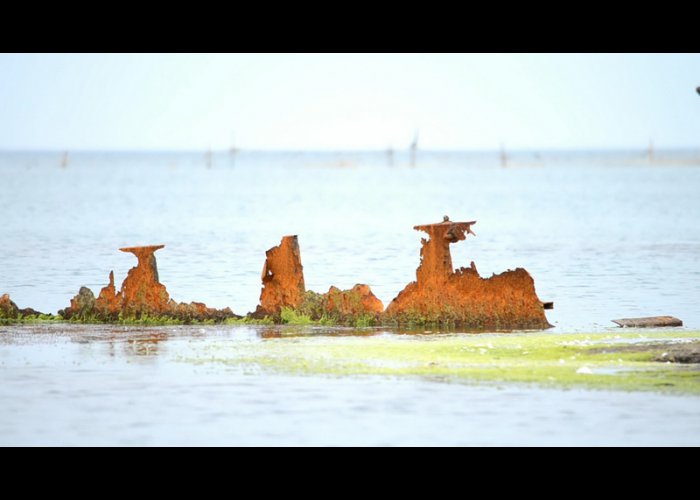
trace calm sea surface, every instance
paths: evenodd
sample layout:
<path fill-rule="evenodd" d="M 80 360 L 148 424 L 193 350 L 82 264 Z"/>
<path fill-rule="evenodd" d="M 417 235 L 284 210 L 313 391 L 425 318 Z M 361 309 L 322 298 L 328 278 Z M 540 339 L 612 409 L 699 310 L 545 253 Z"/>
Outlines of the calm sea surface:
<path fill-rule="evenodd" d="M 650 393 L 541 389 L 530 386 L 495 384 L 476 385 L 432 379 L 379 377 L 284 376 L 248 366 L 224 365 L 206 362 L 207 348 L 214 344 L 234 349 L 241 342 L 274 342 L 280 339 L 261 339 L 261 327 L 174 327 L 130 328 L 107 326 L 54 325 L 46 327 L 23 327 L 0 330 L 0 445 L 475 445 L 700 445 L 700 398 Z"/>
<path fill-rule="evenodd" d="M 660 153 L 652 160 L 634 152 L 510 154 L 505 168 L 494 153 L 419 153 L 414 168 L 404 153 L 237 153 L 187 153 L 71 153 L 66 168 L 61 168 L 62 153 L 0 153 L 0 212 L 2 216 L 0 293 L 9 292 L 17 305 L 55 313 L 85 284 L 98 293 L 113 269 L 118 287 L 136 260 L 118 247 L 162 243 L 167 247 L 157 253 L 160 278 L 176 301 L 201 301 L 243 314 L 256 308 L 265 251 L 287 234 L 299 235 L 307 288 L 319 291 L 366 282 L 385 305 L 416 275 L 421 236 L 412 226 L 442 220 L 477 220 L 474 236 L 451 247 L 455 266 L 467 266 L 473 260 L 482 276 L 524 266 L 533 276 L 540 299 L 555 302 L 555 309 L 546 313 L 556 333 L 609 330 L 612 318 L 668 314 L 681 318 L 688 329 L 700 329 L 700 171 L 697 154 L 685 152 Z M 134 345 L 96 329 L 92 338 L 61 326 L 39 335 L 35 329 L 0 327 L 0 444 L 165 444 L 169 443 L 250 444 L 581 444 L 593 443 L 668 444 L 700 443 L 700 399 L 659 395 L 485 387 L 412 380 L 293 377 L 189 366 L 174 359 L 196 330 L 181 330 L 144 357 L 133 352 Z M 199 338 L 256 338 L 255 328 L 205 329 Z M 584 430 L 575 437 L 572 426 Z M 655 434 L 663 424 L 666 435 Z"/>

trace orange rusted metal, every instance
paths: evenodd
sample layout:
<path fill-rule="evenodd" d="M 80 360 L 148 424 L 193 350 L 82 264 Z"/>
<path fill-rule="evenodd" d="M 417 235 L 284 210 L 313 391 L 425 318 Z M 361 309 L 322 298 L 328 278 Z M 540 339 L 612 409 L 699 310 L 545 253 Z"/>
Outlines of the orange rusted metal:
<path fill-rule="evenodd" d="M 159 282 L 157 264 L 154 252 L 164 247 L 164 245 L 119 248 L 122 251 L 132 253 L 138 258 L 137 266 L 129 270 L 119 292 L 115 288 L 113 270 L 109 275 L 109 284 L 101 289 L 99 296 L 95 299 L 93 291 L 83 286 L 79 292 L 71 301 L 71 306 L 59 312 L 65 318 L 77 317 L 95 319 L 105 321 L 115 320 L 121 315 L 125 317 L 162 316 L 178 318 L 184 321 L 221 320 L 235 316 L 230 308 L 219 310 L 211 308 L 200 302 L 178 303 L 171 299 L 165 286 Z"/>
<path fill-rule="evenodd" d="M 11 299 L 9 294 L 3 294 L 0 298 L 0 318 L 7 318 L 12 319 L 17 318 L 19 314 L 19 310 L 17 306 Z"/>
<path fill-rule="evenodd" d="M 368 285 L 358 284 L 349 290 L 341 290 L 332 285 L 326 294 L 318 294 L 305 289 L 303 269 L 297 235 L 283 237 L 280 245 L 267 250 L 262 275 L 263 287 L 260 298 L 260 304 L 252 315 L 257 318 L 268 316 L 279 320 L 282 308 L 290 308 L 317 320 L 324 316 L 343 322 L 350 321 L 356 318 L 369 315 L 376 318 L 383 312 L 383 304 L 371 291 Z"/>
<path fill-rule="evenodd" d="M 165 245 L 144 246 L 120 248 L 120 251 L 132 253 L 138 258 L 137 266 L 129 270 L 126 278 L 123 282 L 120 290 L 122 310 L 135 313 L 164 314 L 168 309 L 169 295 L 165 287 L 159 281 L 156 259 L 154 254 L 157 250 L 162 249 Z"/>
<path fill-rule="evenodd" d="M 525 269 L 519 268 L 485 279 L 480 277 L 473 262 L 470 267 L 453 270 L 449 244 L 466 239 L 466 234 L 474 234 L 470 227 L 477 222 L 453 222 L 446 217 L 439 223 L 415 226 L 414 229 L 428 233 L 429 239 L 422 238 L 421 262 L 416 272 L 416 281 L 408 284 L 388 306 L 383 316 L 386 320 L 402 322 L 450 322 L 463 326 L 477 328 L 519 329 L 524 328 L 546 328 L 551 326 L 546 319 L 541 301 L 537 298 L 533 279 Z"/>
<path fill-rule="evenodd" d="M 29 307 L 20 309 L 11 299 L 9 294 L 3 294 L 0 298 L 0 319 L 17 319 L 21 317 L 40 315 L 44 314 Z"/>
<path fill-rule="evenodd" d="M 296 235 L 282 237 L 280 245 L 273 247 L 266 251 L 266 259 L 263 267 L 262 276 L 263 286 L 260 297 L 260 304 L 254 313 L 255 317 L 274 316 L 278 315 L 283 307 L 298 308 L 304 300 L 305 286 L 298 239 Z"/>
<path fill-rule="evenodd" d="M 113 271 L 110 271 L 109 278 L 109 284 L 101 289 L 98 297 L 95 302 L 95 308 L 100 315 L 107 317 L 117 317 L 122 307 L 121 293 L 117 293 L 114 282 L 114 275 Z"/>
<path fill-rule="evenodd" d="M 421 238 L 421 262 L 416 271 L 416 281 L 409 283 L 388 306 L 386 310 L 367 285 L 359 284 L 346 291 L 333 286 L 323 295 L 306 290 L 297 235 L 284 236 L 279 245 L 268 250 L 263 268 L 260 303 L 252 316 L 260 318 L 269 316 L 279 321 L 283 307 L 288 307 L 316 320 L 326 317 L 345 322 L 370 315 L 376 320 L 403 323 L 441 322 L 477 328 L 519 329 L 551 327 L 544 314 L 543 304 L 536 295 L 533 279 L 526 270 L 519 268 L 486 279 L 481 278 L 474 264 L 454 270 L 449 245 L 466 239 L 476 221 L 454 222 L 445 217 L 442 222 L 415 226 L 416 230 L 427 232 L 428 238 Z M 59 313 L 66 318 L 75 316 L 113 321 L 122 315 L 128 317 L 140 317 L 144 315 L 167 316 L 190 320 L 214 319 L 219 320 L 235 316 L 229 308 L 222 310 L 211 309 L 199 302 L 184 304 L 171 300 L 165 286 L 159 282 L 155 252 L 165 245 L 120 248 L 121 251 L 133 253 L 139 262 L 129 272 L 118 293 L 115 288 L 113 271 L 109 276 L 109 284 L 102 288 L 97 298 L 86 286 L 71 301 L 71 306 Z M 8 297 L 3 296 L 0 305 L 15 314 Z"/>
<path fill-rule="evenodd" d="M 329 290 L 325 295 L 325 307 L 327 312 L 332 316 L 345 319 L 349 319 L 369 314 L 377 316 L 383 312 L 384 308 L 382 303 L 372 292 L 369 286 L 365 284 L 356 284 L 351 290 L 341 290 L 332 285 Z"/>
<path fill-rule="evenodd" d="M 414 226 L 414 229 L 428 233 L 430 239 L 421 238 L 421 263 L 417 271 L 417 281 L 425 283 L 446 280 L 453 272 L 452 262 L 449 245 L 458 241 L 466 239 L 466 234 L 476 235 L 470 228 L 477 221 L 463 222 L 451 222 L 446 215 L 442 222 L 431 224 Z"/>

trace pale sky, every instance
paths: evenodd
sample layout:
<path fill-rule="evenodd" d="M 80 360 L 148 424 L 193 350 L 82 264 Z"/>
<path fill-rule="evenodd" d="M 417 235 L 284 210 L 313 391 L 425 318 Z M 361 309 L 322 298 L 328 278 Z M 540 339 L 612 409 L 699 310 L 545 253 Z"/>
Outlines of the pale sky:
<path fill-rule="evenodd" d="M 233 144 L 244 149 L 378 149 L 407 147 L 419 128 L 421 149 L 497 149 L 502 142 L 510 149 L 645 148 L 651 138 L 657 147 L 700 147 L 700 98 L 694 89 L 700 84 L 700 54 L 568 55 L 456 55 L 365 54 L 275 55 L 82 54 L 74 55 L 0 54 L 0 149 L 101 150 L 178 150 L 227 149 Z"/>

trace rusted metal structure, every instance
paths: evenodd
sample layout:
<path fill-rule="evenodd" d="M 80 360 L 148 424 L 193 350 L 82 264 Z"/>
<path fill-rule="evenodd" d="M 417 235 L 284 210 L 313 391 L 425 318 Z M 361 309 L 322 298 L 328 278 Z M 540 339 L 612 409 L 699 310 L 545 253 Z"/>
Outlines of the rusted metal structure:
<path fill-rule="evenodd" d="M 260 303 L 253 316 L 260 317 L 278 315 L 283 307 L 288 307 L 295 309 L 301 306 L 306 292 L 304 280 L 303 269 L 297 235 L 289 235 L 282 238 L 280 245 L 273 247 L 266 251 L 266 257 L 261 276 L 263 286 L 260 297 Z"/>
<path fill-rule="evenodd" d="M 468 267 L 453 268 L 450 245 L 475 235 L 472 227 L 477 221 L 453 222 L 446 215 L 442 222 L 415 226 L 415 230 L 427 233 L 428 238 L 421 238 L 420 263 L 416 271 L 416 281 L 409 283 L 391 302 L 386 309 L 367 284 L 358 284 L 345 291 L 333 286 L 324 294 L 306 290 L 299 243 L 296 235 L 284 236 L 279 245 L 267 250 L 262 272 L 260 303 L 250 316 L 281 321 L 283 309 L 287 308 L 316 320 L 325 318 L 348 324 L 356 321 L 404 325 L 408 324 L 437 323 L 477 329 L 540 329 L 550 327 L 543 310 L 553 308 L 553 303 L 540 301 L 536 293 L 533 279 L 525 269 L 519 268 L 486 278 L 480 276 L 473 261 Z M 164 244 L 119 248 L 136 256 L 138 265 L 129 270 L 118 292 L 115 287 L 114 272 L 109 273 L 109 282 L 96 297 L 88 287 L 82 287 L 67 309 L 58 312 L 63 317 L 106 321 L 147 316 L 179 318 L 185 320 L 221 320 L 237 316 L 228 308 L 221 310 L 211 309 L 201 302 L 178 303 L 171 299 L 165 286 L 160 282 L 155 254 Z M 4 295 L 0 301 L 0 310 L 5 316 L 16 315 L 17 307 Z"/>
<path fill-rule="evenodd" d="M 113 321 L 121 318 L 160 317 L 171 317 L 187 321 L 221 320 L 235 316 L 229 307 L 222 310 L 210 308 L 201 302 L 178 303 L 170 298 L 166 288 L 159 280 L 155 251 L 162 249 L 166 245 L 152 245 L 120 248 L 121 251 L 134 254 L 137 258 L 137 266 L 129 270 L 119 292 L 115 288 L 113 270 L 109 275 L 109 284 L 102 289 L 97 299 L 89 288 L 81 287 L 80 291 L 71 301 L 71 306 L 58 313 L 66 319 L 74 318 L 91 319 L 101 321 Z"/>
<path fill-rule="evenodd" d="M 159 282 L 159 279 L 155 251 L 162 249 L 166 245 L 143 246 L 120 248 L 120 251 L 134 254 L 137 258 L 138 262 L 137 266 L 129 270 L 126 278 L 123 282 L 121 288 L 121 309 L 129 313 L 144 313 L 160 315 L 168 311 L 170 298 L 165 286 Z"/>
<path fill-rule="evenodd" d="M 315 320 L 325 317 L 340 322 L 350 322 L 359 317 L 371 317 L 378 320 L 383 310 L 383 304 L 371 291 L 369 285 L 359 284 L 348 290 L 342 290 L 332 285 L 324 295 L 305 289 L 303 269 L 297 235 L 283 236 L 280 244 L 266 251 L 266 259 L 263 266 L 262 277 L 263 286 L 260 297 L 260 302 L 252 316 L 257 318 L 270 317 L 276 320 L 280 320 L 282 309 L 288 308 L 306 315 Z"/>
<path fill-rule="evenodd" d="M 466 239 L 467 234 L 475 235 L 471 228 L 477 221 L 453 222 L 446 215 L 442 222 L 415 226 L 415 230 L 426 232 L 430 237 L 421 239 L 421 261 L 416 273 L 416 281 L 409 283 L 388 306 L 382 317 L 386 320 L 402 323 L 424 323 L 428 322 L 449 323 L 469 328 L 512 329 L 541 329 L 551 327 L 545 316 L 543 304 L 536 295 L 533 279 L 525 269 L 518 268 L 485 279 L 480 276 L 474 263 L 454 271 L 449 245 Z"/>

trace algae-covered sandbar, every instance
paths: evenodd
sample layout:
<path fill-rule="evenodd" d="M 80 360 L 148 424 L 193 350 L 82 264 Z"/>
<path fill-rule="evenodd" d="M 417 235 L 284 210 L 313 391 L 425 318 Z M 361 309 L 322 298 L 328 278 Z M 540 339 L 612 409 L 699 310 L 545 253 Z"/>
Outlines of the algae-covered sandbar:
<path fill-rule="evenodd" d="M 700 331 L 670 331 L 582 334 L 519 333 L 503 334 L 426 334 L 396 335 L 368 329 L 363 336 L 353 336 L 348 329 L 317 329 L 315 334 L 308 329 L 275 327 L 262 331 L 264 342 L 212 342 L 194 347 L 192 353 L 179 358 L 184 362 L 205 364 L 210 363 L 257 367 L 274 372 L 341 376 L 354 375 L 381 375 L 393 377 L 423 377 L 459 382 L 500 382 L 531 383 L 545 386 L 617 389 L 632 391 L 656 391 L 700 394 L 700 365 L 674 362 L 690 360 L 679 355 L 679 351 L 700 352 Z M 322 336 L 317 333 L 336 333 Z"/>
<path fill-rule="evenodd" d="M 49 323 L 0 327 L 0 373 L 2 377 L 0 424 L 0 445 L 352 445 L 453 445 L 700 445 L 700 397 L 667 387 L 644 391 L 595 389 L 526 383 L 482 382 L 470 377 L 444 375 L 441 365 L 425 366 L 421 375 L 375 375 L 379 370 L 364 368 L 368 375 L 351 374 L 346 362 L 342 372 L 314 362 L 312 356 L 337 366 L 339 348 L 356 357 L 355 347 L 366 346 L 369 361 L 391 368 L 389 358 L 398 366 L 408 363 L 423 365 L 451 357 L 449 345 L 480 338 L 466 335 L 389 335 L 373 329 L 214 325 L 168 325 L 160 326 L 91 325 Z M 503 347 L 483 334 L 486 351 Z M 493 362 L 490 354 L 477 355 Z M 347 336 L 364 333 L 364 339 Z M 403 359 L 393 349 L 402 349 Z M 298 360 L 291 368 L 289 358 Z"/>

